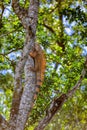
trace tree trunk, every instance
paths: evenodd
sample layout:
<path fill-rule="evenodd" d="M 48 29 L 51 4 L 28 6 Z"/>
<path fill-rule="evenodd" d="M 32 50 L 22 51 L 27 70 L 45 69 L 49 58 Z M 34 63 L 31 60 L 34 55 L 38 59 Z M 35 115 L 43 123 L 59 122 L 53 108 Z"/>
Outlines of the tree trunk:
<path fill-rule="evenodd" d="M 22 24 L 25 29 L 26 35 L 25 41 L 25 45 L 23 49 L 22 55 L 19 61 L 16 66 L 15 75 L 15 83 L 14 85 L 15 89 L 14 91 L 12 105 L 10 117 L 10 121 L 11 129 L 14 130 L 24 130 L 25 125 L 32 107 L 33 98 L 35 90 L 35 75 L 31 70 L 30 72 L 30 67 L 34 65 L 32 58 L 29 55 L 29 53 L 34 45 L 35 44 L 36 30 L 38 15 L 39 1 L 37 0 L 30 0 L 30 4 L 28 9 L 26 11 L 24 8 L 20 7 L 19 2 L 18 0 L 12 0 L 12 6 L 14 11 L 20 20 Z M 25 84 L 23 88 L 22 84 L 22 75 L 24 71 L 25 77 Z"/>

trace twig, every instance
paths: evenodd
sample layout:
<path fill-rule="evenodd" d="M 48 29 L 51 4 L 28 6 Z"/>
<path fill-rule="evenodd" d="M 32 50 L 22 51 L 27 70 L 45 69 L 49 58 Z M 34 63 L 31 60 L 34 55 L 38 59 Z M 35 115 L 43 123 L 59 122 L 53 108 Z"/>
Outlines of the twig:
<path fill-rule="evenodd" d="M 7 33 L 0 36 L 0 38 L 5 36 L 9 35 L 9 34 L 14 32 L 18 30 L 16 28 L 15 30 L 11 30 L 13 31 Z M 18 29 L 19 30 L 21 27 L 18 28 Z"/>
<path fill-rule="evenodd" d="M 16 51 L 23 49 L 23 47 L 19 47 L 21 48 L 17 48 L 8 52 L 9 53 L 3 53 L 5 54 L 1 53 L 0 54 L 1 55 L 3 55 L 4 56 Z"/>

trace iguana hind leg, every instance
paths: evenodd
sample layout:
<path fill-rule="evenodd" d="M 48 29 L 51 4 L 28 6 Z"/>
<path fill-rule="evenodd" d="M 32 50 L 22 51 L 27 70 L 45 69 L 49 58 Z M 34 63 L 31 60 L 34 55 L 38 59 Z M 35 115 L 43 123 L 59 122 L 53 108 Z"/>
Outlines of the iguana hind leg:
<path fill-rule="evenodd" d="M 30 68 L 33 72 L 37 72 L 38 70 L 38 66 L 34 67 L 30 67 Z"/>

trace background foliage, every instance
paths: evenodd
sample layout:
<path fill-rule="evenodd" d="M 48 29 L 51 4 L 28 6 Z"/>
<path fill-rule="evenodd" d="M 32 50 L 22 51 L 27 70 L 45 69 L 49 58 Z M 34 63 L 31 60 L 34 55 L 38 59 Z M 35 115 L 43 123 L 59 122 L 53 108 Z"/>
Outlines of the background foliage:
<path fill-rule="evenodd" d="M 37 36 L 37 40 L 41 45 L 46 53 L 47 65 L 45 76 L 45 80 L 38 97 L 33 110 L 29 119 L 26 125 L 26 130 L 29 130 L 28 125 L 30 125 L 30 129 L 33 130 L 33 126 L 37 124 L 37 123 L 44 115 L 46 110 L 50 103 L 56 96 L 60 96 L 62 92 L 65 93 L 75 85 L 79 78 L 84 64 L 84 57 L 86 56 L 87 52 L 87 2 L 80 0 L 74 1 L 76 0 L 64 0 L 63 2 L 59 1 L 49 0 L 40 0 L 40 6 L 38 19 Z M 1 12 L 0 17 L 0 98 L 0 111 L 8 120 L 9 116 L 9 112 L 11 105 L 13 89 L 14 89 L 14 79 L 15 65 L 19 58 L 24 44 L 25 31 L 17 17 L 14 13 L 12 9 L 11 4 L 9 0 L 5 0 L 0 2 L 0 8 Z M 73 130 L 86 130 L 87 128 L 87 74 L 79 90 L 76 91 L 75 95 L 65 103 L 62 109 L 54 118 L 46 129 L 47 130 L 68 130 L 66 129 Z M 20 5 L 27 9 L 29 4 L 28 0 L 20 0 Z"/>

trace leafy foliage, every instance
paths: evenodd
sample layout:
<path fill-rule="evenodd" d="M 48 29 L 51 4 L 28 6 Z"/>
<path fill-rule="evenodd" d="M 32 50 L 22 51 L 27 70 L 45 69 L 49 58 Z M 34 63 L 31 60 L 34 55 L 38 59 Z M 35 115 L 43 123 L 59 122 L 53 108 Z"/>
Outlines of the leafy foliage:
<path fill-rule="evenodd" d="M 37 42 L 39 42 L 43 48 L 46 54 L 47 64 L 44 83 L 42 87 L 35 105 L 30 117 L 26 125 L 26 130 L 29 130 L 28 125 L 30 125 L 30 129 L 32 130 L 34 125 L 36 125 L 38 121 L 44 116 L 46 110 L 50 103 L 56 96 L 60 96 L 62 92 L 65 93 L 75 85 L 79 78 L 84 64 L 84 57 L 87 53 L 87 15 L 86 13 L 87 9 L 84 1 L 74 1 L 70 0 L 66 2 L 66 0 L 59 5 L 58 1 L 50 0 L 40 0 L 40 6 L 38 19 L 37 36 Z M 10 2 L 8 0 L 4 0 L 1 5 L 0 8 L 2 11 L 2 5 L 4 5 L 4 12 L 2 15 L 1 21 L 2 23 L 0 27 L 0 85 L 0 94 L 2 97 L 0 100 L 1 105 L 0 106 L 0 110 L 8 120 L 9 116 L 9 111 L 11 104 L 13 89 L 13 85 L 15 65 L 20 56 L 22 49 L 24 45 L 24 38 L 25 32 L 20 22 L 10 6 Z M 56 130 L 58 129 L 60 130 L 73 129 L 73 128 L 77 130 L 82 129 L 87 129 L 87 101 L 86 96 L 87 98 L 87 82 L 86 78 L 85 78 L 80 89 L 76 92 L 74 96 L 65 103 L 61 112 L 57 114 L 47 128 L 47 130 L 51 128 Z M 23 1 L 21 0 L 20 5 L 25 8 L 27 8 L 29 4 L 27 0 Z M 6 9 L 9 8 L 9 11 Z"/>

